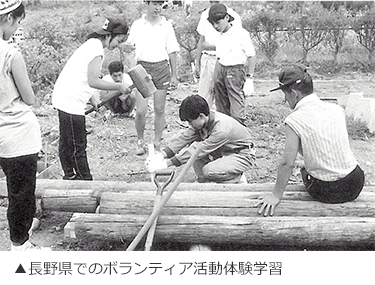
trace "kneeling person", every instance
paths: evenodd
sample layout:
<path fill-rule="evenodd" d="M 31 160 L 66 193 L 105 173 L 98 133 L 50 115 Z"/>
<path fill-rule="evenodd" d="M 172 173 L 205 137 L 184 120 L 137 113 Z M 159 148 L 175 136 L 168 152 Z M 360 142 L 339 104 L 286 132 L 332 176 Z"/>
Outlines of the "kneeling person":
<path fill-rule="evenodd" d="M 105 107 L 110 110 L 115 114 L 128 114 L 130 117 L 135 106 L 135 94 L 136 90 L 133 90 L 131 93 L 123 94 L 120 96 L 111 100 L 105 104 Z M 130 77 L 127 73 L 124 73 L 124 65 L 119 61 L 113 61 L 108 65 L 109 74 L 103 77 L 103 81 L 104 80 L 111 82 L 121 83 L 123 82 L 130 85 L 133 83 Z M 101 91 L 100 94 L 101 100 L 104 101 L 108 98 L 114 95 L 114 93 L 118 93 L 120 91 Z"/>
<path fill-rule="evenodd" d="M 230 116 L 214 111 L 210 111 L 207 101 L 202 97 L 198 95 L 191 95 L 183 100 L 179 109 L 179 116 L 182 121 L 187 121 L 190 127 L 172 139 L 170 144 L 162 150 L 167 166 L 179 166 L 187 162 L 187 161 L 199 146 L 201 151 L 193 165 L 197 178 L 198 182 L 237 183 L 242 182 L 245 177 L 243 173 L 249 169 L 253 165 L 255 158 L 255 153 L 249 132 L 246 127 Z"/>

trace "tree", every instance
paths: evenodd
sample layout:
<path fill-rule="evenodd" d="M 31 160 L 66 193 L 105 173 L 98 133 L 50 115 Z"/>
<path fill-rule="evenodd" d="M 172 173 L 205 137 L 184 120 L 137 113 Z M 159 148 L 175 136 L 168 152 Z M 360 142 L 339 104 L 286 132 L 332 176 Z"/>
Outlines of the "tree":
<path fill-rule="evenodd" d="M 374 21 L 375 13 L 373 10 L 369 11 L 365 12 L 366 13 L 361 16 L 357 17 L 354 23 L 353 28 L 357 35 L 357 39 L 360 44 L 367 49 L 369 53 L 368 55 L 369 63 L 372 64 L 373 62 L 373 53 L 375 49 L 375 23 Z"/>
<path fill-rule="evenodd" d="M 304 62 L 307 60 L 308 52 L 319 45 L 325 38 L 328 34 L 327 25 L 327 19 L 329 19 L 329 14 L 322 6 L 319 2 L 293 2 L 292 3 L 286 2 L 286 6 L 285 9 L 289 10 L 287 16 L 290 20 L 288 25 L 291 29 L 297 41 L 301 45 L 303 52 L 302 61 Z"/>
<path fill-rule="evenodd" d="M 274 64 L 274 60 L 277 54 L 280 45 L 279 42 L 278 31 L 285 26 L 285 19 L 282 13 L 279 12 L 279 9 L 275 9 L 274 3 L 265 3 L 258 13 L 245 18 L 243 21 L 243 26 L 250 31 L 255 37 L 259 45 L 259 49 L 265 54 L 270 63 Z"/>
<path fill-rule="evenodd" d="M 327 43 L 332 47 L 334 55 L 334 61 L 337 62 L 337 57 L 340 52 L 343 45 L 344 40 L 348 32 L 348 29 L 350 25 L 350 17 L 348 12 L 343 5 L 337 8 L 332 7 L 329 12 L 330 16 L 327 21 L 328 34 L 327 39 Z"/>

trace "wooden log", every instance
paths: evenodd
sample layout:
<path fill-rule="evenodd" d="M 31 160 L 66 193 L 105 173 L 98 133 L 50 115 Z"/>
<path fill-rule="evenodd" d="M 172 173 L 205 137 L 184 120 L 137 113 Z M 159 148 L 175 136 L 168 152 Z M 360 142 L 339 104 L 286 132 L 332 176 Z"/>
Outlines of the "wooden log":
<path fill-rule="evenodd" d="M 259 202 L 258 197 L 264 192 L 249 192 L 205 191 L 176 191 L 165 206 L 162 213 L 167 216 L 176 215 L 221 216 L 255 217 L 259 216 L 257 212 Z M 326 204 L 315 201 L 312 198 L 307 192 L 286 192 L 283 199 L 275 210 L 275 216 L 294 216 L 292 215 L 315 217 L 334 217 L 345 216 L 368 217 L 375 217 L 375 193 L 363 192 L 355 201 L 346 203 L 336 204 Z M 130 191 L 126 193 L 116 193 L 108 192 L 103 194 L 100 201 L 100 206 L 99 213 L 112 214 L 135 215 L 151 215 L 155 197 L 155 193 L 140 191 Z"/>
<path fill-rule="evenodd" d="M 155 185 L 150 182 L 139 182 L 129 183 L 122 181 L 74 181 L 51 179 L 37 179 L 36 184 L 36 197 L 41 198 L 46 190 L 91 190 L 93 193 L 93 197 L 100 198 L 101 194 L 105 192 L 116 192 L 139 191 L 155 191 L 156 189 Z M 178 188 L 178 191 L 245 191 L 252 192 L 257 191 L 261 191 L 265 192 L 272 191 L 275 183 L 261 183 L 239 184 L 226 184 L 204 183 L 191 183 L 181 182 Z M 305 191 L 305 187 L 301 184 L 291 184 L 287 186 L 286 191 Z M 7 197 L 6 181 L 0 181 L 0 197 Z M 375 185 L 365 187 L 363 191 L 371 192 L 375 192 Z"/>
<path fill-rule="evenodd" d="M 211 244 L 225 243 L 255 245 L 260 247 L 269 245 L 303 247 L 316 246 L 320 247 L 333 246 L 351 246 L 360 245 L 375 246 L 375 218 L 343 217 L 256 217 L 232 217 L 210 216 L 168 216 L 160 215 L 155 234 L 155 241 L 169 241 L 186 243 Z M 102 239 L 113 240 L 123 240 L 128 241 L 134 238 L 149 216 L 131 215 L 93 214 L 86 214 L 76 213 L 64 228 L 65 237 L 76 238 L 85 238 L 89 236 Z"/>
<path fill-rule="evenodd" d="M 41 198 L 41 205 L 43 210 L 58 211 L 74 212 L 89 213 L 95 213 L 96 210 L 99 204 L 99 199 L 93 195 L 93 190 L 80 190 L 46 190 Z"/>
<path fill-rule="evenodd" d="M 46 190 L 89 190 L 93 191 L 93 196 L 100 197 L 103 192 L 125 192 L 134 190 L 137 191 L 156 191 L 155 183 L 147 182 L 139 182 L 129 183 L 122 181 L 74 181 L 51 179 L 37 179 L 36 186 L 36 197 L 41 198 Z M 212 190 L 219 191 L 272 191 L 274 184 L 269 183 L 241 184 L 225 184 L 203 183 L 191 183 L 181 182 L 178 188 L 178 191 L 189 191 L 193 190 L 206 191 Z M 292 185 L 288 185 L 286 191 L 302 191 L 305 189 L 303 185 L 299 184 Z M 0 197 L 7 197 L 6 181 L 0 181 Z M 375 192 L 375 185 L 372 190 Z"/>

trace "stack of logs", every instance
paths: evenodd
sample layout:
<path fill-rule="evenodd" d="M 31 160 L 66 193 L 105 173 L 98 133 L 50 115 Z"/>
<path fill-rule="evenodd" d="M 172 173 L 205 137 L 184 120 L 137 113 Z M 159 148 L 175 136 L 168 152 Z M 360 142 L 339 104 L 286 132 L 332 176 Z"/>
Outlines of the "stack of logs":
<path fill-rule="evenodd" d="M 366 186 L 358 198 L 352 202 L 341 204 L 325 204 L 313 201 L 302 185 L 289 185 L 281 202 L 276 209 L 274 217 L 262 217 L 257 212 L 258 198 L 261 194 L 272 190 L 273 184 L 211 184 L 181 183 L 164 208 L 158 220 L 154 240 L 205 244 L 218 243 L 249 244 L 261 246 L 280 246 L 284 245 L 297 247 L 350 246 L 360 245 L 372 247 L 375 243 L 375 186 Z M 75 213 L 64 228 L 67 238 L 83 238 L 89 235 L 103 239 L 132 241 L 152 213 L 156 189 L 155 185 L 150 182 L 127 183 L 116 181 L 70 181 L 37 179 L 36 197 L 41 199 L 43 209 L 51 211 L 66 211 Z M 5 182 L 0 182 L 0 196 L 4 196 Z"/>

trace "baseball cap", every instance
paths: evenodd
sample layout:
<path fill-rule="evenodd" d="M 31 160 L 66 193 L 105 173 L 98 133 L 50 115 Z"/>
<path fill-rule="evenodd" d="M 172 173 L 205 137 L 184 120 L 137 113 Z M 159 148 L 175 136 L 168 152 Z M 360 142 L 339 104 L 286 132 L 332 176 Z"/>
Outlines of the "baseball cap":
<path fill-rule="evenodd" d="M 209 15 L 208 20 L 210 23 L 215 22 L 214 17 L 217 14 L 226 14 L 230 17 L 229 22 L 233 21 L 234 19 L 227 11 L 227 7 L 224 5 L 220 3 L 216 3 L 218 4 L 213 4 L 209 9 Z"/>
<path fill-rule="evenodd" d="M 123 21 L 117 19 L 113 19 L 107 18 L 109 19 L 106 19 L 103 25 L 100 30 L 98 30 L 94 32 L 100 35 L 119 34 L 127 34 L 129 29 L 126 23 Z"/>
<path fill-rule="evenodd" d="M 289 65 L 282 68 L 279 74 L 279 87 L 275 88 L 269 91 L 271 92 L 282 89 L 283 86 L 287 86 L 293 83 L 299 83 L 306 78 L 308 68 L 302 64 L 291 64 L 293 65 Z"/>
<path fill-rule="evenodd" d="M 14 10 L 19 7 L 22 3 L 22 1 L 20 0 L 0 0 L 0 15 L 6 14 Z"/>

